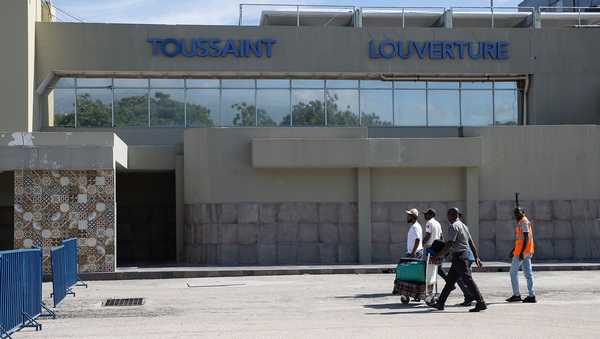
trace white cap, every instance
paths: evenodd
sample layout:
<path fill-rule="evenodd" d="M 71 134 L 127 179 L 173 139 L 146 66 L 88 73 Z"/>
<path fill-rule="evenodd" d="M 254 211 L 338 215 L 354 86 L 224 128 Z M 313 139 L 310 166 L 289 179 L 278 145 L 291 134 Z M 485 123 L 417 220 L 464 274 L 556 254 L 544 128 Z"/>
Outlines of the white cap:
<path fill-rule="evenodd" d="M 415 215 L 413 216 L 418 217 L 419 213 L 417 209 L 416 208 L 412 208 L 412 209 L 406 211 L 406 213 L 410 215 Z"/>

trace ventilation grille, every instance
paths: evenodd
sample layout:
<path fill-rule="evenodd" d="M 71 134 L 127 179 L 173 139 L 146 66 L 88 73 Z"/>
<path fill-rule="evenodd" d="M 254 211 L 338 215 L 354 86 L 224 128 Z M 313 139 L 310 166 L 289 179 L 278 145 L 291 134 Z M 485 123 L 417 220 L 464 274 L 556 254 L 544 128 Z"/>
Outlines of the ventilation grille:
<path fill-rule="evenodd" d="M 144 304 L 144 298 L 125 298 L 123 299 L 108 299 L 104 302 L 103 306 L 108 307 L 131 306 L 140 306 Z"/>

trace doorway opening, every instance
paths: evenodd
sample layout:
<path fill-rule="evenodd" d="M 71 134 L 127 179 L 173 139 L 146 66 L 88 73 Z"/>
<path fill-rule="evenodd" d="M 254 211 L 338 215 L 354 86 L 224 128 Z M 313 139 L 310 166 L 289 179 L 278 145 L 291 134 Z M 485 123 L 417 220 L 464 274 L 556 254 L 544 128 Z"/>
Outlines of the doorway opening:
<path fill-rule="evenodd" d="M 117 266 L 151 266 L 170 265 L 176 263 L 176 216 L 175 212 L 176 200 L 175 172 L 118 172 L 116 181 L 117 223 Z"/>
<path fill-rule="evenodd" d="M 0 250 L 9 250 L 14 249 L 14 172 L 10 171 L 11 172 L 0 172 Z"/>

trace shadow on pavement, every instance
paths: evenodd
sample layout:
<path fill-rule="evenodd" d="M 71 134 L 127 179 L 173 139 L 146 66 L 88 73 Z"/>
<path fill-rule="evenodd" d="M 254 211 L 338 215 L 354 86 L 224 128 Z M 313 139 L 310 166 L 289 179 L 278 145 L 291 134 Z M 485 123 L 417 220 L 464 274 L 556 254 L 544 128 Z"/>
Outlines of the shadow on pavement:
<path fill-rule="evenodd" d="M 373 294 L 359 294 L 351 296 L 337 296 L 334 298 L 339 299 L 364 299 L 381 298 L 390 297 L 394 295 L 390 293 L 375 293 Z"/>
<path fill-rule="evenodd" d="M 424 307 L 424 304 L 416 304 L 418 303 L 410 304 L 403 304 L 399 302 L 395 303 L 377 304 L 363 305 L 363 307 L 373 309 L 409 309 L 420 308 Z"/>

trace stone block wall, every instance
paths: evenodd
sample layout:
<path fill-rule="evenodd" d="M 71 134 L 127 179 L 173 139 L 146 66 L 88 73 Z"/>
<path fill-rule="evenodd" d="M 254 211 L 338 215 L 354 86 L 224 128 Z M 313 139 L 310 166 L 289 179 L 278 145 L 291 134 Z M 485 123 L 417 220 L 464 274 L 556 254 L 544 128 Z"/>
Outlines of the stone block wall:
<path fill-rule="evenodd" d="M 330 203 L 299 202 L 295 203 L 224 203 L 185 205 L 185 225 L 184 232 L 186 261 L 193 264 L 210 265 L 259 265 L 356 263 L 358 259 L 358 242 L 357 207 L 355 203 Z"/>
<path fill-rule="evenodd" d="M 521 204 L 533 225 L 536 258 L 550 260 L 567 260 L 600 259 L 600 200 L 540 200 L 538 201 L 522 201 Z M 514 201 L 480 201 L 480 238 L 479 249 L 483 258 L 489 260 L 504 260 L 508 258 L 510 252 L 514 245 L 514 229 L 515 223 L 513 215 Z"/>
<path fill-rule="evenodd" d="M 425 222 L 422 213 L 429 208 L 433 208 L 438 212 L 436 218 L 442 225 L 443 232 L 447 225 L 446 211 L 452 207 L 458 207 L 464 214 L 465 208 L 465 201 L 444 201 L 442 202 L 376 202 L 372 204 L 371 214 L 372 228 L 372 261 L 375 263 L 397 263 L 400 258 L 405 256 L 407 251 L 407 235 L 409 228 L 405 211 L 416 207 L 420 212 L 418 221 L 422 225 L 424 233 Z M 466 219 L 466 212 L 463 219 Z"/>
<path fill-rule="evenodd" d="M 40 170 L 15 170 L 14 230 L 15 248 L 24 248 L 39 247 L 43 249 L 45 271 L 50 272 L 50 247 L 59 246 L 62 240 L 73 237 L 78 237 L 79 268 L 81 272 L 110 272 L 115 270 L 115 187 L 113 170 L 98 170 L 80 171 L 58 170 L 54 171 Z"/>

